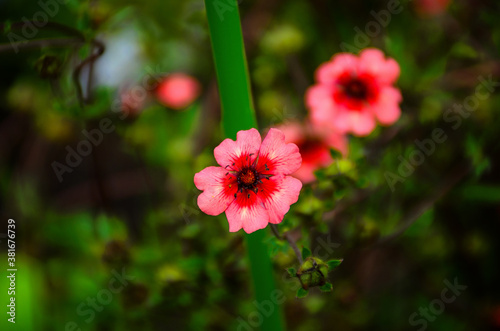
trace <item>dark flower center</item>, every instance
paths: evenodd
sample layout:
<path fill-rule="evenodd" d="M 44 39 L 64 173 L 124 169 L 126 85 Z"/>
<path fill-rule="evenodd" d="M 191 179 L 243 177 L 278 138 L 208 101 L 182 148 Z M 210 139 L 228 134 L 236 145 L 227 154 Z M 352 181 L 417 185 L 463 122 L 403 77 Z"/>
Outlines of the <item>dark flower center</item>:
<path fill-rule="evenodd" d="M 314 163 L 321 156 L 323 151 L 328 149 L 323 142 L 318 139 L 310 137 L 305 140 L 297 144 L 299 148 L 300 152 L 302 156 L 303 164 L 308 163 Z"/>
<path fill-rule="evenodd" d="M 311 138 L 307 138 L 307 139 L 297 144 L 299 148 L 301 154 L 306 154 L 310 152 L 313 152 L 319 149 L 323 146 L 322 142 L 318 139 Z"/>
<path fill-rule="evenodd" d="M 367 98 L 368 93 L 368 89 L 365 83 L 358 79 L 354 78 L 344 84 L 344 90 L 347 96 L 351 97 L 351 98 L 363 100 Z"/>
<path fill-rule="evenodd" d="M 235 162 L 231 164 L 233 165 L 228 165 L 224 168 L 229 170 L 226 174 L 226 176 L 231 176 L 233 179 L 235 176 L 238 187 L 238 189 L 234 196 L 236 198 L 238 193 L 244 193 L 248 198 L 252 197 L 249 191 L 252 191 L 257 194 L 259 190 L 262 191 L 261 184 L 263 184 L 262 178 L 268 180 L 274 175 L 265 173 L 259 167 L 257 163 L 257 159 L 253 160 L 248 163 L 251 163 L 243 166 L 236 166 Z M 270 170 L 266 162 L 263 167 L 267 173 Z M 247 163 L 249 158 L 252 154 L 246 157 Z M 229 183 L 229 188 L 231 188 L 233 184 Z"/>
<path fill-rule="evenodd" d="M 238 173 L 237 177 L 237 181 L 241 188 L 250 189 L 252 188 L 254 184 L 258 181 L 258 177 L 256 171 L 250 168 L 244 168 Z"/>

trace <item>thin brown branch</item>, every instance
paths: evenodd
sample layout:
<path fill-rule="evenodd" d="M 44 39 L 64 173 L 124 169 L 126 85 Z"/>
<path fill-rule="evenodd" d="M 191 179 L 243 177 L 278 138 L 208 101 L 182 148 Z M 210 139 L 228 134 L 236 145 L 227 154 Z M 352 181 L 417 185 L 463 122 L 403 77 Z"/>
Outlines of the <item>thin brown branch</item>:
<path fill-rule="evenodd" d="M 82 88 L 80 82 L 80 73 L 84 66 L 91 64 L 96 60 L 104 53 L 105 47 L 103 43 L 97 40 L 93 40 L 92 45 L 93 47 L 91 51 L 91 55 L 90 55 L 79 64 L 75 69 L 73 73 L 73 81 L 76 87 L 77 96 L 81 107 L 85 104 L 85 100 L 83 94 Z M 98 51 L 94 53 L 94 48 Z M 87 91 L 88 96 L 91 92 Z"/>
<path fill-rule="evenodd" d="M 0 44 L 0 52 L 23 50 L 36 49 L 46 47 L 57 47 L 80 46 L 84 46 L 84 41 L 79 38 L 64 38 L 56 38 L 40 39 L 28 41 L 23 41 L 14 43 L 4 44 Z"/>
<path fill-rule="evenodd" d="M 79 38 L 83 41 L 85 40 L 84 35 L 78 30 L 68 26 L 55 22 L 45 22 L 42 27 L 35 23 L 41 23 L 38 21 L 27 21 L 28 22 L 36 25 L 40 29 L 50 29 L 62 32 L 69 35 Z M 24 22 L 14 22 L 8 25 L 6 24 L 0 24 L 0 31 L 5 33 L 7 29 L 5 28 L 14 29 L 22 29 L 26 25 L 26 21 L 22 21 Z"/>
<path fill-rule="evenodd" d="M 341 214 L 349 207 L 355 204 L 360 202 L 369 196 L 373 193 L 373 189 L 360 189 L 350 198 L 345 198 L 339 201 L 334 209 L 328 212 L 323 215 L 323 221 L 327 222 L 331 222 L 335 219 Z"/>
<path fill-rule="evenodd" d="M 302 256 L 300 251 L 295 241 L 287 231 L 284 235 L 280 235 L 279 231 L 276 225 L 274 224 L 270 224 L 271 229 L 276 238 L 280 240 L 286 240 L 289 244 L 293 250 L 301 266 L 303 263 Z"/>
<path fill-rule="evenodd" d="M 461 179 L 467 175 L 472 168 L 468 165 L 460 165 L 452 171 L 450 175 L 442 181 L 435 192 L 425 199 L 415 205 L 402 220 L 400 228 L 391 234 L 381 238 L 378 241 L 375 245 L 382 245 L 400 236 L 416 221 L 440 199 L 444 196 L 461 181 Z"/>

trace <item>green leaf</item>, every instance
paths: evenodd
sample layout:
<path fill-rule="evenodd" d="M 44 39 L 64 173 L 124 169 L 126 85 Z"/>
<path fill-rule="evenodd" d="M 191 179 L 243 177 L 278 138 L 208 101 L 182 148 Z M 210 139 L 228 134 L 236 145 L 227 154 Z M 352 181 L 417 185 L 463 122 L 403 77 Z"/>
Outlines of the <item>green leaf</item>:
<path fill-rule="evenodd" d="M 479 56 L 478 55 L 475 49 L 469 45 L 463 42 L 459 42 L 454 44 L 451 50 L 451 54 L 457 57 L 464 58 L 476 58 Z"/>
<path fill-rule="evenodd" d="M 9 34 L 7 33 L 11 32 L 11 28 L 12 22 L 9 20 L 8 20 L 4 22 L 4 28 L 3 33 L 5 34 Z"/>
<path fill-rule="evenodd" d="M 312 254 L 309 248 L 305 247 L 303 247 L 302 250 L 302 259 L 304 260 L 311 256 Z"/>
<path fill-rule="evenodd" d="M 496 203 L 500 202 L 500 186 L 491 185 L 483 184 L 472 184 L 468 185 L 461 190 L 460 194 L 462 198 L 467 201 L 474 201 L 488 203 Z"/>
<path fill-rule="evenodd" d="M 298 289 L 296 295 L 297 298 L 303 298 L 307 295 L 309 291 L 304 289 L 302 287 Z"/>
<path fill-rule="evenodd" d="M 333 159 L 340 159 L 342 158 L 342 154 L 337 150 L 333 149 L 330 149 L 330 153 Z"/>
<path fill-rule="evenodd" d="M 333 289 L 333 287 L 331 283 L 328 282 L 326 283 L 322 286 L 320 288 L 321 291 L 324 292 L 331 292 Z"/>
<path fill-rule="evenodd" d="M 292 267 L 293 268 L 288 268 L 287 270 L 288 274 L 292 277 L 296 277 L 296 269 Z"/>
<path fill-rule="evenodd" d="M 335 260 L 331 260 L 327 262 L 327 264 L 329 268 L 329 270 L 331 270 L 335 268 L 340 265 L 343 261 L 343 259 L 333 259 Z"/>

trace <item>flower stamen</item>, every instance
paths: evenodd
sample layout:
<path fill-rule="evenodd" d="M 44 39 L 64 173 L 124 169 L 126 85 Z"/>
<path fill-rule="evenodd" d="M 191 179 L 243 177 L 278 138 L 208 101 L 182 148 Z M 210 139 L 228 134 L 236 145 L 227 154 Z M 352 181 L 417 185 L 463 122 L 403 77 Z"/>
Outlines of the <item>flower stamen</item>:
<path fill-rule="evenodd" d="M 365 100 L 367 97 L 368 92 L 366 84 L 362 81 L 358 79 L 354 78 L 353 79 L 343 86 L 345 91 L 346 95 L 352 98 L 360 100 Z"/>

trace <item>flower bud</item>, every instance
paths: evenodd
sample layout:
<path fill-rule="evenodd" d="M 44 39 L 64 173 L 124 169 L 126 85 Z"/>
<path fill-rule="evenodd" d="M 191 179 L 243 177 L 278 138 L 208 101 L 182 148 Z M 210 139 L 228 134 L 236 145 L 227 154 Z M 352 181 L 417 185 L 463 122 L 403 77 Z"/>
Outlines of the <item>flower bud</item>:
<path fill-rule="evenodd" d="M 300 281 L 302 286 L 306 290 L 311 287 L 322 286 L 326 283 L 327 278 L 329 269 L 328 265 L 320 259 L 315 257 L 308 257 L 304 262 L 299 269 L 296 274 Z"/>

